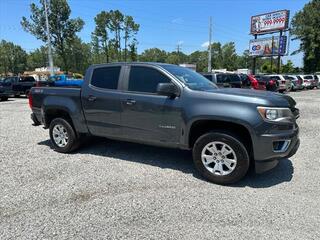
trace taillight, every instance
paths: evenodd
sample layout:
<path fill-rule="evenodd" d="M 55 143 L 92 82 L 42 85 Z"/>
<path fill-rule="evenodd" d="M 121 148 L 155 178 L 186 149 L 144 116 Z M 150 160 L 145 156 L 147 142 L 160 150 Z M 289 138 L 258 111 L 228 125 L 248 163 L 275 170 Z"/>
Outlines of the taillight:
<path fill-rule="evenodd" d="M 33 106 L 33 100 L 31 90 L 28 97 L 29 108 L 30 106 L 31 110 Z"/>
<path fill-rule="evenodd" d="M 282 84 L 286 84 L 286 81 L 284 80 L 281 81 Z"/>

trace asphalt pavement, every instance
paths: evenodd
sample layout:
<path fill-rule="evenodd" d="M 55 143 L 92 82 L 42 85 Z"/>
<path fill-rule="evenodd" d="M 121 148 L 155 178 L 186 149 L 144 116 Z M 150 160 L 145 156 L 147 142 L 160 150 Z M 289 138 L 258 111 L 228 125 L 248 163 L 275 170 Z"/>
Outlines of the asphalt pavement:
<path fill-rule="evenodd" d="M 282 160 L 274 170 L 260 175 L 250 174 L 237 184 L 230 186 L 220 186 L 205 181 L 196 171 L 193 166 L 191 153 L 187 151 L 175 150 L 114 141 L 98 138 L 90 139 L 83 148 L 72 154 L 63 154 L 53 151 L 50 146 L 48 131 L 31 125 L 30 114 L 27 99 L 19 98 L 0 103 L 0 239 L 196 239 L 320 239 L 320 90 L 294 92 L 289 94 L 297 101 L 301 116 L 299 120 L 301 145 L 296 155 L 289 159 Z"/>

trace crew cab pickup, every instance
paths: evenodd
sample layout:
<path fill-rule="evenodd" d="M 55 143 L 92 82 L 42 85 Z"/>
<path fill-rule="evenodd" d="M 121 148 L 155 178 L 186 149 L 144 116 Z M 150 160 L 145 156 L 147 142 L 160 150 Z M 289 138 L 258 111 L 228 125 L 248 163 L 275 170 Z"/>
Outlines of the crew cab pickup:
<path fill-rule="evenodd" d="M 236 182 L 246 175 L 250 165 L 259 173 L 271 169 L 277 164 L 279 159 L 288 158 L 295 154 L 299 146 L 299 130 L 296 120 L 299 116 L 299 111 L 296 107 L 296 102 L 289 96 L 277 93 L 245 89 L 219 88 L 203 76 L 189 69 L 174 65 L 157 63 L 115 63 L 90 66 L 87 71 L 81 88 L 47 87 L 33 87 L 29 96 L 29 104 L 33 112 L 31 116 L 36 126 L 42 124 L 48 129 L 53 148 L 59 152 L 66 153 L 76 150 L 84 136 L 91 135 L 158 146 L 191 150 L 195 166 L 204 177 L 210 181 L 220 184 L 228 184 Z"/>
<path fill-rule="evenodd" d="M 24 95 L 28 96 L 29 93 L 31 88 L 35 86 L 36 86 L 36 82 L 33 76 L 24 76 L 18 77 L 20 76 L 16 76 L 14 77 L 9 77 L 4 79 L 3 82 L 3 86 L 6 90 L 6 92 L 12 95 L 17 96 Z"/>

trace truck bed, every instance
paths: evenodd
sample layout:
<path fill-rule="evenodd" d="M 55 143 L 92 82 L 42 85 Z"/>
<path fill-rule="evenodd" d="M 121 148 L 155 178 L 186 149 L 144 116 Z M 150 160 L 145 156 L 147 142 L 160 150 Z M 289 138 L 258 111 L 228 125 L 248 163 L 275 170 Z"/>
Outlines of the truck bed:
<path fill-rule="evenodd" d="M 50 102 L 54 98 L 54 102 L 58 103 L 61 101 L 63 102 L 67 100 L 67 99 L 79 104 L 79 108 L 81 104 L 81 98 L 80 100 L 81 92 L 81 88 L 77 87 L 35 87 L 33 88 L 32 89 L 32 93 L 33 107 L 36 108 L 41 108 L 44 102 Z"/>

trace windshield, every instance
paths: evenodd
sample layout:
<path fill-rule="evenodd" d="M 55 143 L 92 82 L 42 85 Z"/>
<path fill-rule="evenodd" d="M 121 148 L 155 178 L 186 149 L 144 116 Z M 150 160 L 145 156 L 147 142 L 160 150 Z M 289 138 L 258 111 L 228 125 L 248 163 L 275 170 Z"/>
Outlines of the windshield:
<path fill-rule="evenodd" d="M 217 86 L 206 78 L 204 77 L 200 74 L 190 69 L 173 65 L 163 65 L 162 67 L 173 75 L 186 85 L 189 88 L 193 90 L 204 91 L 211 91 L 209 90 L 217 89 Z"/>

